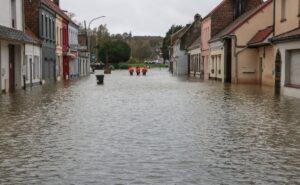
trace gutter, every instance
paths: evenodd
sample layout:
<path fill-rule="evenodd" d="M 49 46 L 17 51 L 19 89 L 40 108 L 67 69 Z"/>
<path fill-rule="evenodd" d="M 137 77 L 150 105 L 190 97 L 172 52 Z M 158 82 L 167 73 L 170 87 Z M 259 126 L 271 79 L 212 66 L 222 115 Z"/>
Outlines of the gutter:
<path fill-rule="evenodd" d="M 296 36 L 292 36 L 283 38 L 275 39 L 277 38 L 272 38 L 272 40 L 270 40 L 274 43 L 282 43 L 290 41 L 296 41 L 300 39 L 300 35 L 294 35 Z"/>

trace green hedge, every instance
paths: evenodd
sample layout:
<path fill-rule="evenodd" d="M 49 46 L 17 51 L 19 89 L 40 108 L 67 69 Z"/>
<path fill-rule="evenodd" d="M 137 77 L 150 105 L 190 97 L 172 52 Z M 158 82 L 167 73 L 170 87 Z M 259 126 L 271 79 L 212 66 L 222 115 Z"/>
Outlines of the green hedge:
<path fill-rule="evenodd" d="M 120 63 L 114 66 L 116 70 L 117 69 L 126 69 L 126 70 L 130 67 L 138 67 L 136 66 L 142 67 L 149 66 L 151 68 L 163 68 L 167 66 L 163 64 L 147 64 L 147 65 L 143 63 L 132 64 L 126 63 Z"/>

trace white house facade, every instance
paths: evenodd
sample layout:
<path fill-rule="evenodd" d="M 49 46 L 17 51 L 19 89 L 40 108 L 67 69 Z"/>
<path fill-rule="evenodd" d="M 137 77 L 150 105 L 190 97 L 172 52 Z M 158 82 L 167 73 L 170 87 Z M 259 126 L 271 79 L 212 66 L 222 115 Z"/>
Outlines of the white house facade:
<path fill-rule="evenodd" d="M 188 57 L 185 50 L 181 50 L 180 45 L 180 39 L 178 39 L 173 46 L 173 51 L 171 56 L 171 60 L 173 65 L 173 74 L 176 75 L 180 76 L 183 75 L 187 75 L 188 73 Z"/>
<path fill-rule="evenodd" d="M 79 68 L 79 64 L 78 49 L 79 45 L 78 38 L 78 26 L 75 24 L 71 22 L 70 23 L 68 27 L 69 31 L 69 35 L 70 57 L 71 55 L 69 62 L 69 66 L 70 78 L 75 78 L 79 76 L 80 75 Z"/>
<path fill-rule="evenodd" d="M 32 43 L 32 39 L 24 33 L 23 18 L 23 0 L 2 0 L 0 8 L 0 70 L 0 88 L 1 92 L 7 92 L 22 88 L 24 86 L 25 74 L 26 74 L 25 67 L 25 61 L 24 57 L 25 49 L 25 43 Z"/>

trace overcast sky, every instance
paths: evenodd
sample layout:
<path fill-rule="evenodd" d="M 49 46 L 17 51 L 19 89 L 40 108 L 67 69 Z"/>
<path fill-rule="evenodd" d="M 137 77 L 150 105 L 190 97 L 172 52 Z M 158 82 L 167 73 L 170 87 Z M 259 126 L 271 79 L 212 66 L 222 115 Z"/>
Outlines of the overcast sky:
<path fill-rule="evenodd" d="M 70 11 L 76 14 L 76 20 L 81 22 L 84 20 L 88 21 L 95 17 L 105 15 L 104 19 L 94 22 L 91 27 L 96 27 L 101 24 L 106 24 L 111 33 L 120 33 L 132 31 L 133 35 L 157 35 L 164 36 L 169 27 L 173 24 L 179 24 L 184 25 L 193 21 L 193 18 L 196 13 L 202 14 L 202 18 L 222 0 L 60 0 L 62 9 Z"/>

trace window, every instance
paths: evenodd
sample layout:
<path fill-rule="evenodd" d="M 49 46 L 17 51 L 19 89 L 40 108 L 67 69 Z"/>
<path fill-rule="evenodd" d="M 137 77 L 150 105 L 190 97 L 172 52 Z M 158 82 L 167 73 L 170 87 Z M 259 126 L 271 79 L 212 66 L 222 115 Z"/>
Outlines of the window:
<path fill-rule="evenodd" d="M 52 40 L 52 33 L 53 35 L 52 31 L 53 33 L 52 24 L 52 20 L 53 19 L 49 18 L 49 39 Z"/>
<path fill-rule="evenodd" d="M 16 28 L 16 0 L 11 0 L 11 20 L 12 26 L 11 24 L 12 28 Z"/>
<path fill-rule="evenodd" d="M 48 17 L 46 17 L 45 20 L 45 32 L 46 34 L 45 35 L 47 39 L 48 37 Z"/>
<path fill-rule="evenodd" d="M 282 0 L 281 3 L 281 22 L 286 21 L 286 0 Z"/>
<path fill-rule="evenodd" d="M 52 38 L 54 44 L 55 42 L 55 29 L 54 18 L 52 21 Z"/>
<path fill-rule="evenodd" d="M 32 78 L 35 79 L 36 79 L 36 62 L 34 59 L 32 66 Z M 34 58 L 35 60 L 35 55 Z"/>
<path fill-rule="evenodd" d="M 63 45 L 63 32 L 61 27 L 60 30 L 60 45 Z"/>
<path fill-rule="evenodd" d="M 39 56 L 34 56 L 35 66 L 35 71 L 36 79 L 39 79 L 40 77 L 40 60 Z"/>
<path fill-rule="evenodd" d="M 42 13 L 41 20 L 41 32 L 43 38 L 44 36 L 44 16 Z"/>

